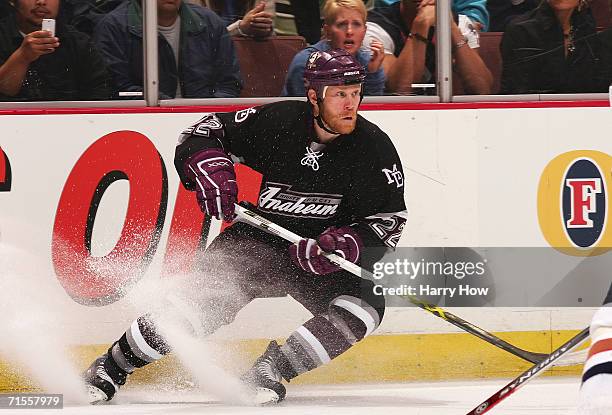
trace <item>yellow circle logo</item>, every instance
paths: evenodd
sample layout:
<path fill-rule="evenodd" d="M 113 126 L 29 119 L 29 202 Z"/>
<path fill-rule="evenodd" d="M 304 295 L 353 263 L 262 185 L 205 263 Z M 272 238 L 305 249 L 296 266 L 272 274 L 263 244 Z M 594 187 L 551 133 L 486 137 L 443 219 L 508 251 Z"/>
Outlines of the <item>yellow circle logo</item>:
<path fill-rule="evenodd" d="M 543 235 L 551 246 L 569 255 L 578 256 L 602 255 L 612 248 L 612 225 L 609 220 L 610 210 L 610 191 L 612 191 L 612 157 L 607 153 L 591 150 L 581 150 L 562 154 L 553 159 L 543 171 L 538 188 L 538 219 Z"/>

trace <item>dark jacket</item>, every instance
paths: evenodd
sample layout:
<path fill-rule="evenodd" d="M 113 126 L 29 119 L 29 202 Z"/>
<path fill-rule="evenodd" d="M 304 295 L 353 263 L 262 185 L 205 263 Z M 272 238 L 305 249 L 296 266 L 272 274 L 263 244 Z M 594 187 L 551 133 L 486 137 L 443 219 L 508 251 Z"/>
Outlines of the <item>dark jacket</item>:
<path fill-rule="evenodd" d="M 110 78 L 102 59 L 93 46 L 88 36 L 76 30 L 70 26 L 61 25 L 58 20 L 56 35 L 60 41 L 60 46 L 52 53 L 41 56 L 30 64 L 20 91 L 16 96 L 10 96 L 0 95 L 0 101 L 46 101 L 103 100 L 110 99 Z M 23 38 L 19 31 L 13 15 L 0 20 L 0 65 L 4 64 L 8 59 L 21 45 Z"/>
<path fill-rule="evenodd" d="M 14 8 L 11 3 L 7 0 L 0 0 L 0 18 L 3 18 L 14 14 Z"/>
<path fill-rule="evenodd" d="M 490 15 L 490 24 L 489 31 L 494 32 L 504 32 L 508 23 L 510 23 L 515 18 L 523 14 L 536 8 L 540 1 L 541 0 L 523 0 L 518 4 L 514 4 L 514 2 L 507 0 L 487 0 L 486 4 Z"/>
<path fill-rule="evenodd" d="M 232 15 L 227 15 L 227 0 L 205 0 L 206 5 L 218 15 L 222 18 L 226 25 L 230 24 L 237 20 L 241 19 L 244 15 L 256 5 L 257 1 L 253 0 L 233 0 L 233 11 Z"/>
<path fill-rule="evenodd" d="M 507 94 L 536 93 L 578 93 L 607 92 L 609 83 L 609 59 L 605 58 L 605 45 L 605 35 L 596 34 L 596 27 L 590 9 L 574 12 L 571 18 L 572 34 L 575 50 L 565 55 L 563 31 L 549 3 L 543 2 L 539 7 L 513 20 L 507 27 L 500 46 L 503 62 L 501 92 Z"/>
<path fill-rule="evenodd" d="M 236 97 L 240 94 L 241 82 L 238 63 L 231 38 L 219 17 L 209 10 L 200 6 L 184 3 L 180 7 L 181 28 L 178 70 L 172 48 L 162 35 L 158 35 L 159 59 L 159 88 L 161 98 L 175 98 L 177 82 L 180 81 L 181 95 L 185 98 L 224 97 Z M 107 63 L 115 84 L 115 93 L 122 91 L 143 91 L 143 57 L 142 12 L 137 0 L 131 0 L 122 4 L 101 20 L 94 30 L 94 39 Z"/>

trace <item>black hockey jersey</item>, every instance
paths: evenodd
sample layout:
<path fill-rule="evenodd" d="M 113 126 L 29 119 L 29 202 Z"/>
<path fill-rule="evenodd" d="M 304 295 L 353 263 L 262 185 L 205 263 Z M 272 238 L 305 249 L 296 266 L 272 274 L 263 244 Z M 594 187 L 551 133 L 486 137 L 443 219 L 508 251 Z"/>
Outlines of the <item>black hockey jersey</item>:
<path fill-rule="evenodd" d="M 386 246 L 394 248 L 399 240 L 406 218 L 406 209 L 404 199 L 404 178 L 400 160 L 391 139 L 376 126 L 359 115 L 352 134 L 339 136 L 326 145 L 318 143 L 313 125 L 313 116 L 310 104 L 302 101 L 283 101 L 234 112 L 207 114 L 195 124 L 183 131 L 176 149 L 175 165 L 182 182 L 188 190 L 195 190 L 195 184 L 188 179 L 184 171 L 184 163 L 192 154 L 205 148 L 221 147 L 227 152 L 263 175 L 256 212 L 272 221 L 305 237 L 315 238 L 328 227 L 350 225 L 359 232 L 366 247 Z"/>

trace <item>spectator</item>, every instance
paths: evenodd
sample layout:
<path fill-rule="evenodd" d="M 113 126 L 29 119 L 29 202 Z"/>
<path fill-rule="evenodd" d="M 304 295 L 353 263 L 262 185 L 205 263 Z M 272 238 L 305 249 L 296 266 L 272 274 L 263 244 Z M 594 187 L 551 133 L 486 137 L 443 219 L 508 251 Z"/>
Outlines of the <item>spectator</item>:
<path fill-rule="evenodd" d="M 65 18 L 68 19 L 69 23 L 80 31 L 86 33 L 93 37 L 94 28 L 101 19 L 107 14 L 113 10 L 126 0 L 63 0 L 63 10 Z"/>
<path fill-rule="evenodd" d="M 536 8 L 540 0 L 487 0 L 487 8 L 490 15 L 490 26 L 489 30 L 493 32 L 500 32 L 504 31 L 508 23 L 516 17 Z"/>
<path fill-rule="evenodd" d="M 434 0 L 423 0 L 419 5 L 413 0 L 404 0 L 387 7 L 377 7 L 372 10 L 368 19 L 368 29 L 365 44 L 374 41 L 383 42 L 385 52 L 383 66 L 386 76 L 386 88 L 388 92 L 399 94 L 411 94 L 413 83 L 425 83 L 434 81 L 435 71 L 435 49 L 432 43 L 436 14 Z M 455 21 L 451 18 L 451 33 L 453 48 L 453 69 L 457 72 L 466 94 L 490 94 L 493 82 L 492 75 L 477 52 L 459 29 Z M 475 29 L 471 35 L 477 36 Z"/>
<path fill-rule="evenodd" d="M 48 31 L 41 31 L 42 18 L 54 19 L 58 16 L 61 0 L 17 0 L 14 13 L 0 20 L 0 99 L 13 101 L 80 100 L 102 100 L 110 98 L 109 77 L 102 60 L 86 35 L 63 23 L 59 18 L 56 24 L 56 36 L 52 36 Z"/>
<path fill-rule="evenodd" d="M 489 28 L 489 11 L 488 4 L 493 0 L 452 0 L 452 10 L 454 14 L 458 15 L 462 14 L 468 16 L 471 20 L 475 22 L 477 30 L 482 31 L 493 30 Z M 380 7 L 390 6 L 399 2 L 401 0 L 375 0 L 375 6 Z M 518 0 L 499 0 L 501 2 L 510 3 Z M 420 3 L 420 0 L 413 0 L 417 3 Z"/>
<path fill-rule="evenodd" d="M 264 38 L 273 34 L 273 21 L 275 12 L 274 1 L 270 0 L 198 0 L 204 1 L 204 5 L 210 8 L 221 17 L 226 25 L 231 35 L 239 35 L 258 38 Z"/>
<path fill-rule="evenodd" d="M 231 39 L 221 19 L 211 10 L 179 0 L 157 0 L 159 56 L 159 82 L 160 98 L 165 99 L 173 98 L 236 97 L 240 94 L 241 84 L 238 64 Z M 143 91 L 143 52 L 142 11 L 139 0 L 128 0 L 106 15 L 95 28 L 94 39 L 107 63 L 115 84 L 115 95 L 121 97 L 123 92 L 136 92 Z"/>
<path fill-rule="evenodd" d="M 276 7 L 275 28 L 276 33 L 282 35 L 299 35 L 305 38 L 308 44 L 313 44 L 321 40 L 322 34 L 321 35 L 322 23 L 321 16 L 325 0 L 275 0 Z M 374 0 L 363 0 L 367 10 L 373 7 Z"/>
<path fill-rule="evenodd" d="M 325 39 L 299 52 L 294 58 L 289 67 L 285 85 L 282 92 L 282 96 L 303 96 L 305 92 L 303 76 L 307 60 L 311 53 L 317 50 L 324 51 L 331 49 L 344 49 L 355 57 L 363 65 L 367 72 L 364 84 L 364 95 L 382 95 L 384 88 L 385 76 L 382 68 L 383 50 L 383 44 L 376 41 L 371 43 L 369 51 L 362 47 L 362 45 L 366 30 L 366 21 L 367 13 L 363 0 L 328 0 L 323 10 Z"/>
<path fill-rule="evenodd" d="M 322 0 L 291 0 L 290 2 L 296 28 L 299 35 L 305 38 L 308 44 L 314 44 L 321 40 L 321 30 L 322 26 L 321 15 L 321 11 L 324 1 Z"/>
<path fill-rule="evenodd" d="M 603 54 L 609 54 L 603 44 L 602 38 L 597 35 L 595 23 L 589 7 L 589 1 L 581 0 L 545 0 L 536 9 L 517 18 L 508 25 L 501 41 L 501 50 L 503 62 L 501 89 L 503 94 L 549 93 L 572 93 L 605 92 L 609 85 L 609 77 L 604 67 L 607 60 L 603 58 Z"/>

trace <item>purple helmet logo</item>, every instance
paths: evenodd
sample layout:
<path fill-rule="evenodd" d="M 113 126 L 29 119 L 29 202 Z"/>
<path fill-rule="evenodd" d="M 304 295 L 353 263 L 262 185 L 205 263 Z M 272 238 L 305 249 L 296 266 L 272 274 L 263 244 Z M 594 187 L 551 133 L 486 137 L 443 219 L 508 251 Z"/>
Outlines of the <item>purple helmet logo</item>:
<path fill-rule="evenodd" d="M 353 56 L 343 49 L 334 49 L 327 51 L 314 51 L 308 58 L 304 74 L 305 89 L 314 89 L 319 97 L 324 86 L 358 84 L 363 82 L 366 75 L 364 67 Z"/>

